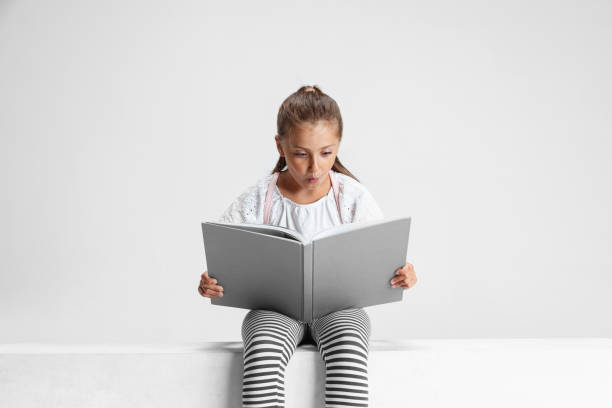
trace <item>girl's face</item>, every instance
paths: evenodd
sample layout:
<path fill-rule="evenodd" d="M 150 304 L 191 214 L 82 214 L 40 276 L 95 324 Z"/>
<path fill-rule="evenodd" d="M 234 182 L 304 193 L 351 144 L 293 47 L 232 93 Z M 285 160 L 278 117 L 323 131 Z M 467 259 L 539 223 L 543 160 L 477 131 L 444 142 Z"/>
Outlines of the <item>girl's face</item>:
<path fill-rule="evenodd" d="M 335 123 L 328 121 L 318 121 L 313 124 L 307 123 L 294 130 L 292 134 L 280 141 L 277 135 L 275 138 L 278 150 L 280 155 L 285 157 L 288 172 L 299 186 L 305 189 L 313 191 L 327 183 L 327 175 L 334 163 L 339 147 L 339 139 Z"/>

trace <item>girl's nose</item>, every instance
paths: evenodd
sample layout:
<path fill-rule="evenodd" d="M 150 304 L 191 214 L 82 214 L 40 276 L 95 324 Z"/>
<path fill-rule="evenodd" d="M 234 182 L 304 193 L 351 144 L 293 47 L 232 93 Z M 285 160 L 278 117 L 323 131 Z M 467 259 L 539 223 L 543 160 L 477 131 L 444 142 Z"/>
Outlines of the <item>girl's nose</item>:
<path fill-rule="evenodd" d="M 312 159 L 310 165 L 310 169 L 311 171 L 314 175 L 318 176 L 319 166 L 318 161 L 317 163 L 316 159 Z"/>

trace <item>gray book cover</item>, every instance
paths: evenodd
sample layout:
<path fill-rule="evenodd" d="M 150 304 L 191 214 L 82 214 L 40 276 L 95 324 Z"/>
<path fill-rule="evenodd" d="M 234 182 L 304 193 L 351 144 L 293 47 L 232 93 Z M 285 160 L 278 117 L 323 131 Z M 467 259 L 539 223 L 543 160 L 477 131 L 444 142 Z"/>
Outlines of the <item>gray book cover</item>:
<path fill-rule="evenodd" d="M 214 277 L 224 289 L 224 296 L 211 299 L 211 304 L 249 309 L 260 309 L 273 310 L 306 323 L 337 310 L 402 301 L 403 288 L 392 288 L 389 282 L 397 269 L 405 264 L 411 218 L 405 217 L 340 225 L 315 234 L 309 242 L 295 230 L 269 225 L 208 222 L 202 223 L 206 260 L 209 276 Z"/>

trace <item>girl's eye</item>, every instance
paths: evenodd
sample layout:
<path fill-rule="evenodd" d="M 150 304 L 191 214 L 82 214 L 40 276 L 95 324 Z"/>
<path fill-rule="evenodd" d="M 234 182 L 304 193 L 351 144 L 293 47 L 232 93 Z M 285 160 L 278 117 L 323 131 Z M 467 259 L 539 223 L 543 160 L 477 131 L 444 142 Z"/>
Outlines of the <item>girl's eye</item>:
<path fill-rule="evenodd" d="M 307 155 L 308 154 L 302 153 L 295 153 L 294 155 L 299 157 L 303 157 Z M 333 152 L 324 152 L 323 155 L 326 156 L 330 155 Z"/>

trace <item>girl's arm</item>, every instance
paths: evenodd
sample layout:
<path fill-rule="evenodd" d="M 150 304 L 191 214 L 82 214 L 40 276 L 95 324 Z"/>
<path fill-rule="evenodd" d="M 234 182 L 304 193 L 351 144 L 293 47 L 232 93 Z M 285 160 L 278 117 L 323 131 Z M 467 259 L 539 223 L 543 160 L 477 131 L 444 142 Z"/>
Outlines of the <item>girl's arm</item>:
<path fill-rule="evenodd" d="M 355 211 L 352 223 L 353 222 L 356 222 L 378 220 L 385 218 L 382 210 L 370 192 L 364 187 L 362 194 L 358 197 L 355 203 Z"/>

